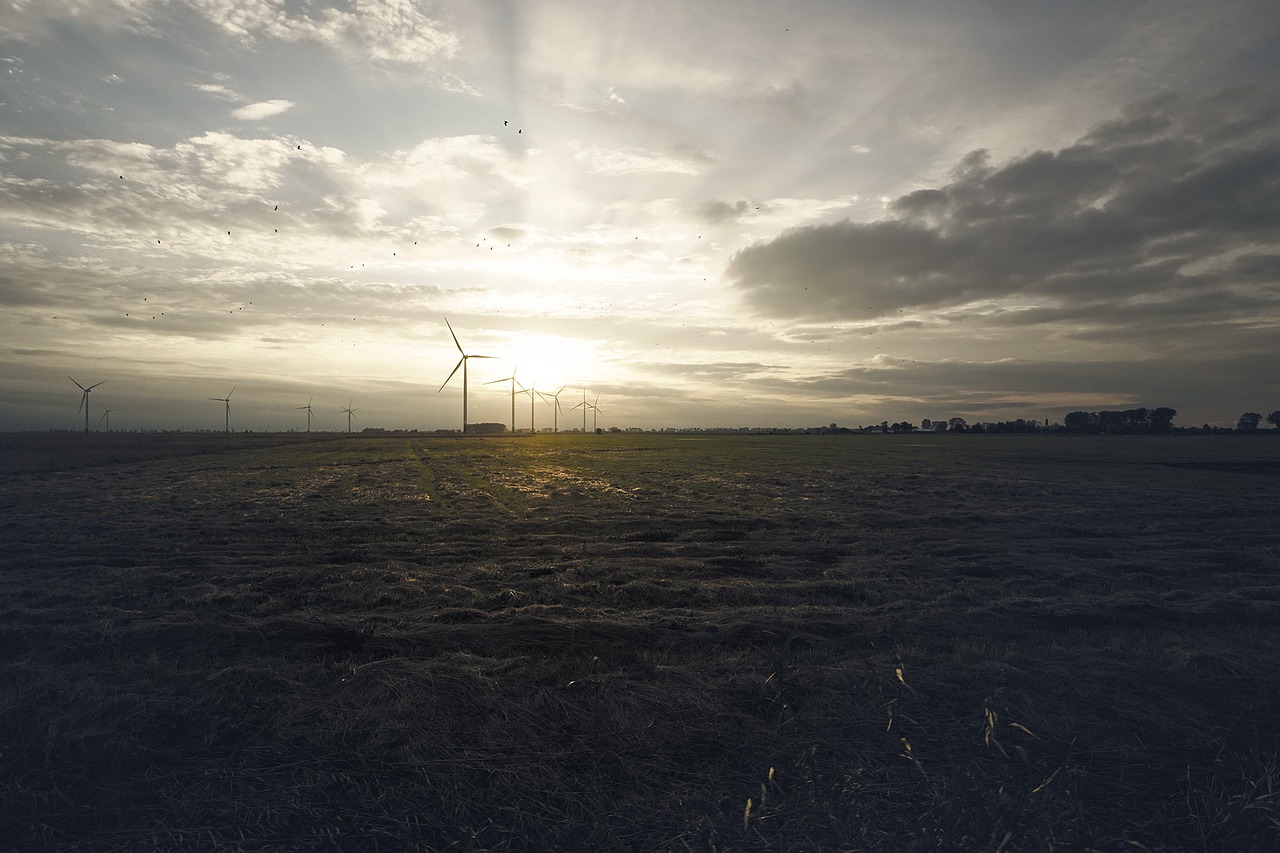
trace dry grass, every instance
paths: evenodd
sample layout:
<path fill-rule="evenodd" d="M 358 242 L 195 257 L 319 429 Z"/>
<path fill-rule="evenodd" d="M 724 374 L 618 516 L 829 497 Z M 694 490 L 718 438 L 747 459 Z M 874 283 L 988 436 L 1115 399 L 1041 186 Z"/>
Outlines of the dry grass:
<path fill-rule="evenodd" d="M 1280 442 L 1227 439 L 1073 439 L 954 437 L 598 437 L 470 440 L 344 437 L 326 442 L 225 444 L 218 453 L 180 456 L 139 439 L 113 464 L 86 454 L 68 471 L 6 470 L 0 504 L 0 848 L 67 850 L 989 850 L 1272 850 L 1280 841 L 1278 788 L 1280 498 L 1273 485 Z"/>

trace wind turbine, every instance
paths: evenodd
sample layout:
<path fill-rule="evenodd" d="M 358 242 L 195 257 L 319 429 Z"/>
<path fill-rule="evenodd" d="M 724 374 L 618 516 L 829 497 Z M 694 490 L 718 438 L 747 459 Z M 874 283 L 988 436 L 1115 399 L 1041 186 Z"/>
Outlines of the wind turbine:
<path fill-rule="evenodd" d="M 461 367 L 463 374 L 463 434 L 468 433 L 468 382 L 467 363 L 470 358 L 496 358 L 492 356 L 480 355 L 468 355 L 462 348 L 446 317 L 445 319 L 446 324 L 461 355 L 460 360 L 438 391 L 439 394 Z"/>
<path fill-rule="evenodd" d="M 511 431 L 514 435 L 516 431 L 515 416 L 515 406 L 516 388 L 517 384 L 516 379 L 516 375 L 518 368 L 513 368 L 513 372 L 512 376 L 486 382 L 485 384 L 495 384 L 509 381 L 512 383 L 511 392 Z M 521 392 L 525 391 L 521 385 Z"/>
<path fill-rule="evenodd" d="M 351 431 L 351 420 L 355 409 L 351 408 L 349 400 L 349 406 L 343 409 L 339 410 L 338 414 L 339 413 L 343 413 L 347 414 L 348 418 L 348 433 L 352 432 Z"/>
<path fill-rule="evenodd" d="M 209 400 L 224 402 L 225 406 L 225 424 L 224 431 L 229 433 L 229 400 L 231 395 L 238 386 L 234 386 L 225 398 L 208 398 Z M 584 417 L 584 424 L 585 422 L 585 415 Z"/>
<path fill-rule="evenodd" d="M 558 434 L 558 414 L 563 410 L 559 400 L 559 396 L 567 386 L 567 384 L 554 394 L 549 396 L 541 392 L 537 392 L 544 400 L 553 403 L 553 432 Z"/>
<path fill-rule="evenodd" d="M 110 433 L 109 418 L 109 414 L 113 411 L 117 410 L 108 409 L 103 403 L 102 405 L 104 411 L 103 415 L 100 419 L 100 422 L 105 421 L 106 423 L 106 431 Z"/>
<path fill-rule="evenodd" d="M 524 389 L 524 393 L 529 393 L 531 404 L 531 420 L 530 435 L 536 435 L 536 424 L 535 405 L 536 397 L 540 395 L 536 390 L 536 379 L 528 389 Z"/>
<path fill-rule="evenodd" d="M 71 377 L 67 377 L 82 390 L 82 399 L 78 410 L 83 409 L 85 413 L 85 433 L 89 433 L 89 404 L 88 406 L 89 395 L 92 390 L 105 382 L 103 381 L 87 387 L 83 386 Z"/>
<path fill-rule="evenodd" d="M 310 432 L 312 416 L 312 405 L 313 395 L 306 406 L 296 407 L 295 411 L 305 409 L 307 412 L 307 432 Z"/>
<path fill-rule="evenodd" d="M 599 394 L 598 392 L 590 407 L 593 413 L 592 417 L 593 421 L 593 432 L 598 431 L 598 422 L 597 418 L 599 410 L 598 404 Z"/>
<path fill-rule="evenodd" d="M 583 386 L 583 401 L 571 408 L 571 411 L 578 408 L 582 408 L 583 412 L 583 426 L 582 430 L 584 434 L 587 432 L 586 423 L 586 417 L 587 409 L 592 405 L 586 402 L 586 390 Z"/>

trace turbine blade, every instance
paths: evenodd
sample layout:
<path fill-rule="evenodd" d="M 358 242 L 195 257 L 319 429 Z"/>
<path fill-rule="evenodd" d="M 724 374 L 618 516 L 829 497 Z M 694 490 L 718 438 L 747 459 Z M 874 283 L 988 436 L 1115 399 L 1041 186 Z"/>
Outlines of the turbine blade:
<path fill-rule="evenodd" d="M 441 386 L 437 393 L 439 393 L 449 382 L 465 362 L 466 356 L 464 355 L 457 364 L 449 376 Z"/>
<path fill-rule="evenodd" d="M 234 391 L 238 386 L 233 386 L 233 387 L 229 393 L 227 399 L 229 400 L 230 397 Z"/>
<path fill-rule="evenodd" d="M 83 386 L 71 377 L 70 378 L 69 374 L 67 378 L 71 380 L 79 388 L 83 391 L 86 390 Z"/>
<path fill-rule="evenodd" d="M 105 380 L 90 386 L 85 391 L 89 391 L 105 383 Z"/>
<path fill-rule="evenodd" d="M 462 348 L 453 330 L 446 317 L 445 320 L 447 326 L 458 350 L 465 356 L 465 352 Z"/>

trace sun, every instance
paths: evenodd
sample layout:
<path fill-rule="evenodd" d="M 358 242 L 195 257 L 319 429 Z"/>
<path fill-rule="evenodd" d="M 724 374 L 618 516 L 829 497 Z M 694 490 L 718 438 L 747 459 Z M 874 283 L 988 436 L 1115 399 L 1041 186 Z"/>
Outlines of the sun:
<path fill-rule="evenodd" d="M 532 386 L 547 393 L 555 393 L 560 387 L 600 381 L 604 365 L 594 342 L 581 341 L 556 335 L 536 333 L 523 333 L 516 336 L 509 344 L 510 359 L 516 369 L 517 380 L 526 388 Z"/>

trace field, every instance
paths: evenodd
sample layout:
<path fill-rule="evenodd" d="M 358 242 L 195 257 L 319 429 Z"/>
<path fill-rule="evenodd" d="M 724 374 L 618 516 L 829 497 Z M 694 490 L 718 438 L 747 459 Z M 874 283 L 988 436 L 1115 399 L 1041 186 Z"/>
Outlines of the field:
<path fill-rule="evenodd" d="M 987 850 L 1276 850 L 1280 836 L 1280 441 L 1259 437 L 776 436 L 567 435 L 530 438 L 115 436 L 0 436 L 0 849 L 47 850 Z"/>

